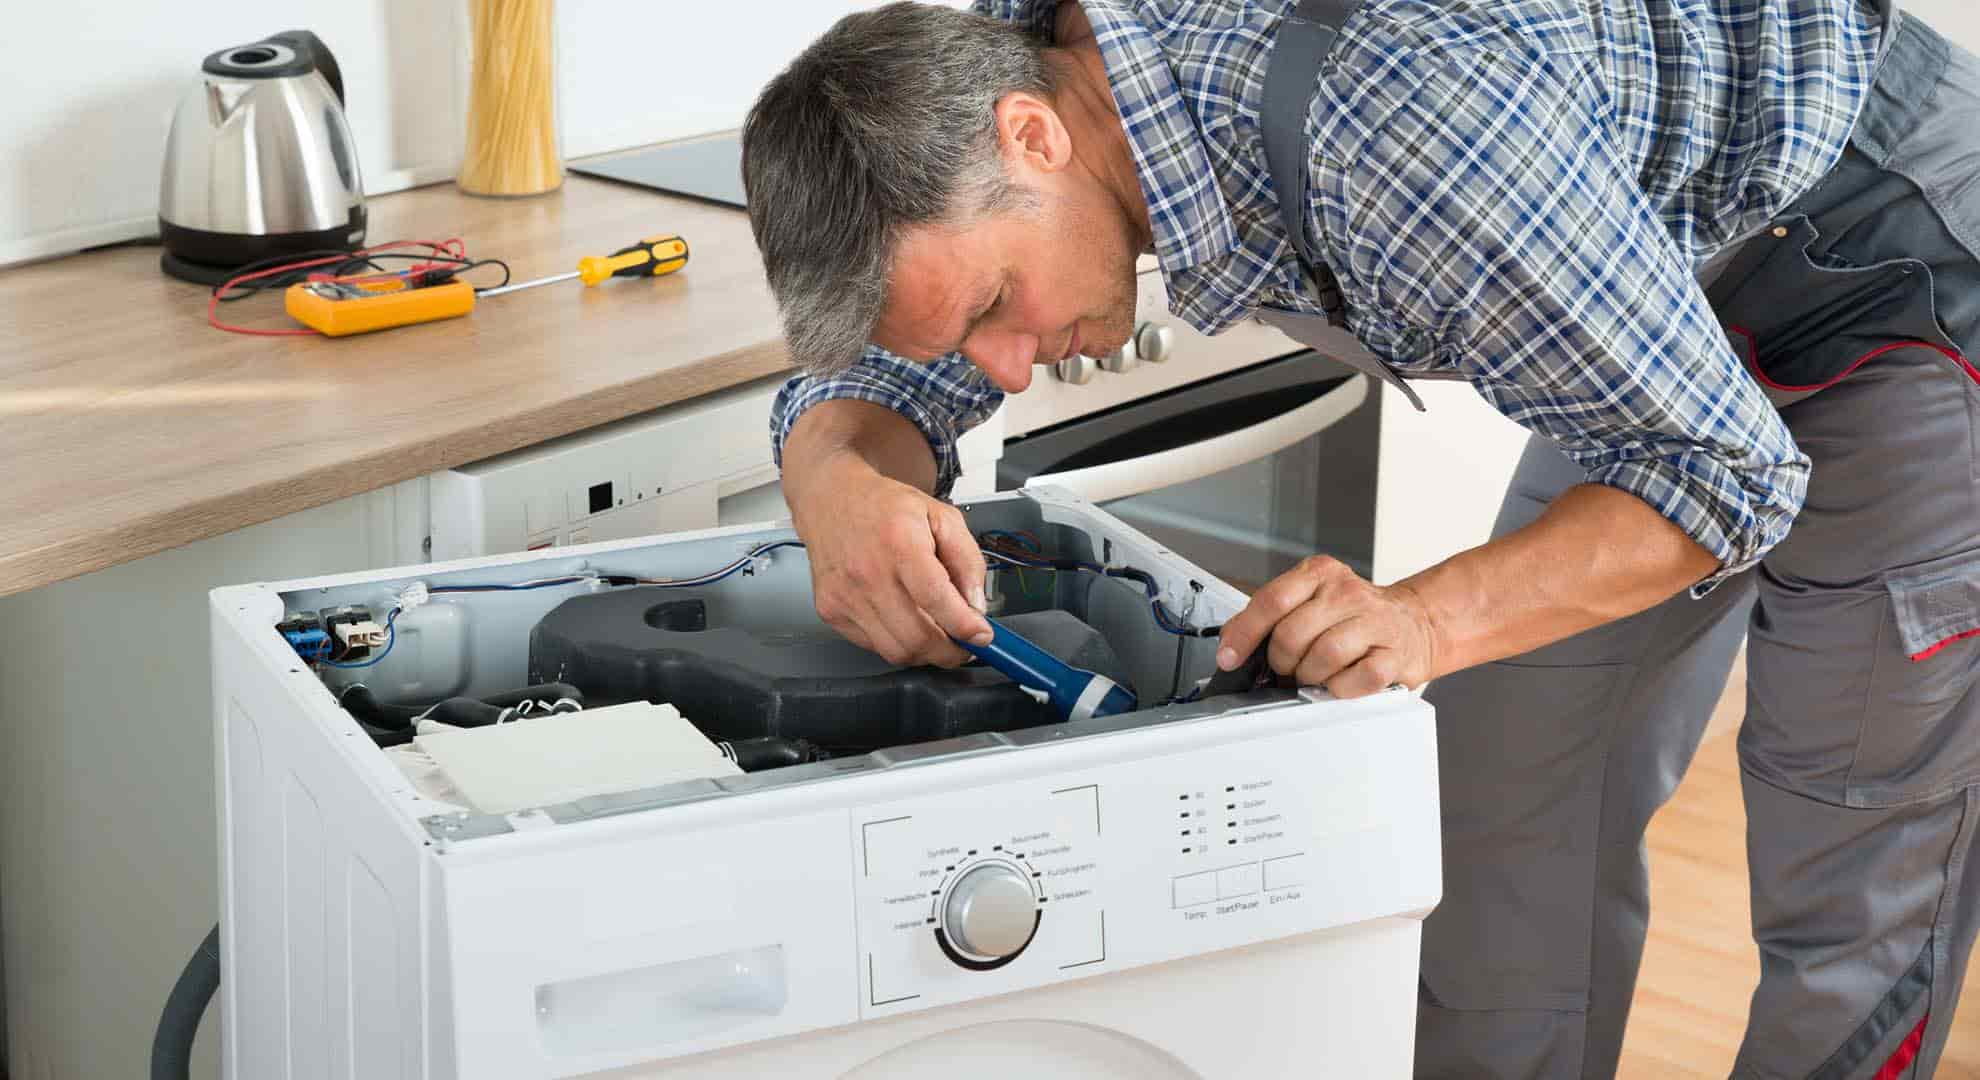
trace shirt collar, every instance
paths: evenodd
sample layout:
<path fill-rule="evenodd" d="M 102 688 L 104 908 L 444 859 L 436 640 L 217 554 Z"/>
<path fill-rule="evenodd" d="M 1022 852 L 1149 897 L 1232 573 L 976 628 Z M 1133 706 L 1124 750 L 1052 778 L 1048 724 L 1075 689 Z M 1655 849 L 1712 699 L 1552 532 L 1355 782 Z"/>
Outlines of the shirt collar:
<path fill-rule="evenodd" d="M 1084 0 L 1083 9 L 1093 27 L 1114 100 L 1135 162 L 1138 181 L 1147 202 L 1156 255 L 1164 273 L 1173 273 L 1228 255 L 1238 249 L 1238 236 L 1212 170 L 1201 133 L 1173 77 L 1166 55 L 1149 30 L 1119 0 Z"/>

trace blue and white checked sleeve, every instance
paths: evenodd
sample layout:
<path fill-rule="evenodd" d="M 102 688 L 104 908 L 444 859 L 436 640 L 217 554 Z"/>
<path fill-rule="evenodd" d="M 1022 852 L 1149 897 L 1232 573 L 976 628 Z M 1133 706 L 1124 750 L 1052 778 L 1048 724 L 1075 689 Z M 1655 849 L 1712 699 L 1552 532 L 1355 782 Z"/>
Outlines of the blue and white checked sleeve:
<path fill-rule="evenodd" d="M 1017 24 L 1039 34 L 1050 35 L 1051 28 L 1060 0 L 972 0 L 971 9 L 974 13 Z"/>
<path fill-rule="evenodd" d="M 1376 303 L 1373 348 L 1397 361 L 1458 370 L 1504 415 L 1558 443 L 1590 479 L 1639 496 L 1714 555 L 1721 569 L 1692 589 L 1697 596 L 1753 564 L 1785 536 L 1805 497 L 1809 466 L 1780 418 L 1739 362 L 1678 248 L 1616 150 L 1617 138 L 1588 79 L 1530 56 L 1510 57 L 1479 51 L 1432 72 L 1381 121 L 1364 126 L 1366 145 L 1350 161 L 1341 191 L 1354 276 L 1371 285 Z"/>
<path fill-rule="evenodd" d="M 887 406 L 914 423 L 928 441 L 937 463 L 936 497 L 947 498 L 960 472 L 957 443 L 961 436 L 987 419 L 1002 403 L 1003 393 L 959 353 L 948 354 L 924 365 L 906 360 L 870 344 L 857 365 L 834 376 L 799 376 L 786 383 L 775 399 L 770 419 L 774 458 L 781 470 L 785 440 L 802 412 L 821 402 L 842 398 Z"/>

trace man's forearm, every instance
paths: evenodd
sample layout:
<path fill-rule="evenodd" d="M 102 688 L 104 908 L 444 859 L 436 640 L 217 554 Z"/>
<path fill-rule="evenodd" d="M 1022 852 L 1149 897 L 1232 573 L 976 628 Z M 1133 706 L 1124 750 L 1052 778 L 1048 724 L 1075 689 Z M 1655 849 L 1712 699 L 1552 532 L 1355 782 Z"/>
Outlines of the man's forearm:
<path fill-rule="evenodd" d="M 1435 650 L 1432 677 L 1519 654 L 1650 607 L 1705 578 L 1718 567 L 1715 557 L 1644 502 L 1622 490 L 1586 483 L 1564 492 L 1535 522 L 1397 583 L 1417 597 L 1431 620 Z"/>
<path fill-rule="evenodd" d="M 862 464 L 885 476 L 932 493 L 937 477 L 936 458 L 920 430 L 904 416 L 884 406 L 848 399 L 824 401 L 806 410 L 793 427 L 782 448 L 783 484 L 787 503 L 795 507 L 816 492 L 831 486 L 830 475 L 843 468 Z"/>

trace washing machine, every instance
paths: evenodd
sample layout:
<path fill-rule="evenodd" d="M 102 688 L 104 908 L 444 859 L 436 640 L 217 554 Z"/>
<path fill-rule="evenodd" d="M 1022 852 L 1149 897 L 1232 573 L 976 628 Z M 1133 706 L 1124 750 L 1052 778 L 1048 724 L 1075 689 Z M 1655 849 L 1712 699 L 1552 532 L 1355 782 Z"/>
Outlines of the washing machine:
<path fill-rule="evenodd" d="M 1404 1078 L 1411 1066 L 1421 920 L 1440 896 L 1437 785 L 1432 709 L 1403 688 L 1352 701 L 1260 680 L 1214 680 L 1215 630 L 1246 598 L 1090 504 L 1049 487 L 981 498 L 963 509 L 991 555 L 998 618 L 1070 627 L 1139 700 L 1132 712 L 1062 721 L 991 671 L 898 671 L 837 641 L 812 613 L 809 562 L 786 525 L 770 523 L 344 576 L 222 588 L 211 595 L 222 824 L 224 1071 L 233 1080 L 333 1077 L 499 1080 L 528 1077 L 795 1078 Z M 355 686 L 405 707 L 562 678 L 599 700 L 662 697 L 714 745 L 773 735 L 810 748 L 801 760 L 493 809 L 436 792 L 346 706 Z M 756 666 L 711 695 L 659 645 L 578 643 L 610 617 L 620 632 L 690 649 L 723 636 L 748 643 Z M 370 659 L 332 665 L 300 639 L 298 612 L 334 623 L 369 614 Z"/>

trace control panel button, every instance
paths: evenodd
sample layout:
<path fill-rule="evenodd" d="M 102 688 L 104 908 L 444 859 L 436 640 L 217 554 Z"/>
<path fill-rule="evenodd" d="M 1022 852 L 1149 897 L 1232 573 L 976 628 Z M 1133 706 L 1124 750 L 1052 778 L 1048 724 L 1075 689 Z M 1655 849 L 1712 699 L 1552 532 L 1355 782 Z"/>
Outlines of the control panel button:
<path fill-rule="evenodd" d="M 1229 899 L 1256 894 L 1260 889 L 1260 866 L 1256 863 L 1248 863 L 1240 866 L 1227 868 L 1218 872 L 1218 899 Z"/>
<path fill-rule="evenodd" d="M 1307 866 L 1308 856 L 1303 854 L 1289 856 L 1267 860 L 1263 864 L 1263 885 L 1266 890 L 1271 890 L 1306 884 Z"/>
<path fill-rule="evenodd" d="M 1215 901 L 1217 897 L 1217 873 L 1213 871 L 1178 877 L 1173 880 L 1173 907 L 1184 908 Z"/>
<path fill-rule="evenodd" d="M 1160 363 L 1166 361 L 1172 352 L 1175 335 L 1174 329 L 1167 326 L 1150 322 L 1142 324 L 1137 330 L 1134 341 L 1137 353 L 1141 359 L 1151 363 Z"/>

